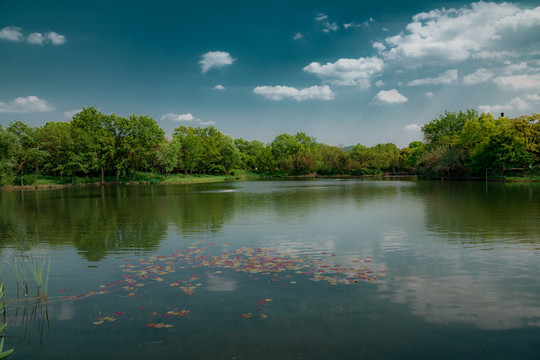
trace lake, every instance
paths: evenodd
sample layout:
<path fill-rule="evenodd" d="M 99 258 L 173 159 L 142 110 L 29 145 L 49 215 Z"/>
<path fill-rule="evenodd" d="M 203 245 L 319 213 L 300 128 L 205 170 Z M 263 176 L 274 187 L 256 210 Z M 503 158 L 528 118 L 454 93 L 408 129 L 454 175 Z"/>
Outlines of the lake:
<path fill-rule="evenodd" d="M 326 179 L 322 180 L 233 182 L 214 184 L 112 186 L 0 193 L 1 278 L 5 285 L 6 313 L 5 349 L 15 349 L 13 359 L 116 359 L 120 358 L 195 359 L 540 359 L 540 184 L 512 184 L 394 180 Z M 37 265 L 43 275 L 40 295 L 31 269 Z"/>

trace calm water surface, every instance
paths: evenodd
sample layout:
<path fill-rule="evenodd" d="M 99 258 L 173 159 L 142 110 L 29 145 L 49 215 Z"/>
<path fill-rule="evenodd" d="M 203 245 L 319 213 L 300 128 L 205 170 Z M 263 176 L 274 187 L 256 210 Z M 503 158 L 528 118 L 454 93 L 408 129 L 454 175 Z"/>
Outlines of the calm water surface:
<path fill-rule="evenodd" d="M 120 358 L 263 359 L 540 359 L 540 184 L 500 184 L 403 181 L 313 180 L 248 182 L 181 186 L 122 186 L 0 193 L 1 277 L 7 289 L 5 348 L 15 348 L 14 359 L 116 359 Z M 46 298 L 36 299 L 37 289 L 30 268 L 35 263 L 49 269 Z M 28 295 L 21 285 L 24 272 L 27 278 Z"/>

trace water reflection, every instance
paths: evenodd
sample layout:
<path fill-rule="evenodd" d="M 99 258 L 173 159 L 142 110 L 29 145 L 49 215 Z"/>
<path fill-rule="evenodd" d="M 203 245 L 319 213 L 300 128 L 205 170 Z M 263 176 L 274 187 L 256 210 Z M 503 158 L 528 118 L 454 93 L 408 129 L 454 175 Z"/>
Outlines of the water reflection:
<path fill-rule="evenodd" d="M 59 245 L 72 246 L 87 261 L 101 261 L 112 252 L 158 251 L 166 243 L 172 250 L 182 248 L 183 238 L 230 242 L 238 248 L 244 246 L 264 246 L 292 255 L 338 254 L 342 265 L 348 265 L 356 256 L 373 255 L 388 271 L 387 280 L 379 286 L 380 299 L 407 305 L 412 313 L 431 323 L 441 324 L 466 323 L 485 329 L 508 329 L 540 325 L 540 286 L 537 281 L 540 276 L 537 259 L 540 248 L 540 185 L 522 185 L 396 181 L 323 181 L 252 182 L 182 186 L 119 186 L 0 194 L 0 250 L 10 246 L 11 241 L 5 234 L 9 228 L 17 237 L 26 235 L 51 245 L 53 251 Z M 232 292 L 240 289 L 237 281 L 223 276 L 211 275 L 208 279 L 208 291 Z M 61 308 L 59 318 L 71 317 L 69 308 Z"/>
<path fill-rule="evenodd" d="M 425 205 L 426 226 L 427 230 L 451 242 L 470 243 L 480 243 L 505 242 L 512 243 L 519 242 L 540 245 L 540 188 L 537 184 L 490 184 L 483 186 L 477 183 L 423 183 L 418 188 Z"/>
<path fill-rule="evenodd" d="M 508 291 L 509 284 L 502 286 L 493 279 L 486 278 L 486 273 L 475 276 L 463 274 L 459 275 L 437 277 L 421 276 L 399 277 L 395 279 L 399 286 L 393 291 L 392 300 L 398 303 L 407 304 L 413 313 L 432 323 L 445 324 L 459 323 L 472 324 L 481 329 L 495 330 L 521 328 L 531 326 L 540 326 L 540 303 L 536 297 L 532 297 L 526 292 L 520 292 Z"/>

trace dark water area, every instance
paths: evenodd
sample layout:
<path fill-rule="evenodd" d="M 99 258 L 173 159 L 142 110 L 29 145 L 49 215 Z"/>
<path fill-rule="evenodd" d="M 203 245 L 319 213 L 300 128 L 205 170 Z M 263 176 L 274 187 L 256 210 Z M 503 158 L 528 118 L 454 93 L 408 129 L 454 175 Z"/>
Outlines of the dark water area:
<path fill-rule="evenodd" d="M 13 359 L 169 358 L 210 359 L 540 359 L 540 184 L 499 184 L 394 180 L 326 180 L 237 182 L 215 184 L 115 186 L 0 193 L 0 233 L 1 279 L 5 286 L 5 349 L 15 348 Z M 32 269 L 36 266 L 48 281 L 39 290 Z"/>

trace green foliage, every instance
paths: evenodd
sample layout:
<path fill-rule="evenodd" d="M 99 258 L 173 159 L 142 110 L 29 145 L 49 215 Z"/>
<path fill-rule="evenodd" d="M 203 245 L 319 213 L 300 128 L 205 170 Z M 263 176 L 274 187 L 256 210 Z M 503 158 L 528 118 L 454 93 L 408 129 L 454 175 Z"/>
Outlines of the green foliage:
<path fill-rule="evenodd" d="M 491 168 L 496 170 L 500 170 L 514 168 L 528 168 L 533 162 L 534 156 L 526 150 L 526 146 L 518 138 L 506 133 L 500 133 L 490 137 L 488 142 L 482 144 L 478 150 L 473 155 L 471 161 L 471 165 L 474 169 L 482 171 L 486 168 Z"/>
<path fill-rule="evenodd" d="M 4 129 L 0 126 L 0 186 L 3 186 L 12 184 L 15 178 L 16 172 L 16 161 L 15 157 L 18 147 L 20 146 L 17 135 Z"/>
<path fill-rule="evenodd" d="M 423 127 L 424 135 L 426 142 L 426 151 L 418 163 L 419 168 L 426 174 L 433 177 L 463 177 L 472 175 L 480 176 L 489 169 L 495 172 L 513 168 L 526 168 L 539 161 L 538 154 L 540 135 L 538 122 L 540 118 L 538 114 L 512 119 L 502 117 L 496 120 L 489 114 L 479 114 L 472 110 L 468 110 L 459 114 L 446 112 L 444 116 L 434 120 Z"/>
<path fill-rule="evenodd" d="M 292 135 L 284 133 L 276 136 L 271 143 L 265 144 L 256 140 L 233 139 L 212 127 L 196 127 L 180 126 L 173 131 L 172 138 L 168 138 L 155 120 L 147 116 L 133 114 L 126 118 L 112 114 L 107 115 L 92 107 L 85 107 L 68 122 L 51 122 L 42 127 L 33 128 L 19 121 L 4 129 L 0 126 L 0 186 L 19 184 L 40 184 L 118 181 L 151 183 L 162 182 L 180 172 L 185 179 L 194 174 L 224 175 L 235 174 L 240 170 L 271 176 L 351 175 L 355 176 L 418 171 L 432 177 L 457 177 L 480 176 L 489 168 L 495 171 L 538 164 L 540 160 L 540 114 L 533 114 L 513 119 L 503 118 L 495 119 L 489 114 L 479 114 L 474 110 L 447 112 L 423 126 L 424 142 L 414 141 L 402 150 L 390 142 L 369 147 L 360 144 L 344 148 L 318 143 L 316 138 L 301 132 Z M 137 172 L 150 172 L 150 178 L 141 179 Z M 27 175 L 33 171 L 33 178 Z"/>

